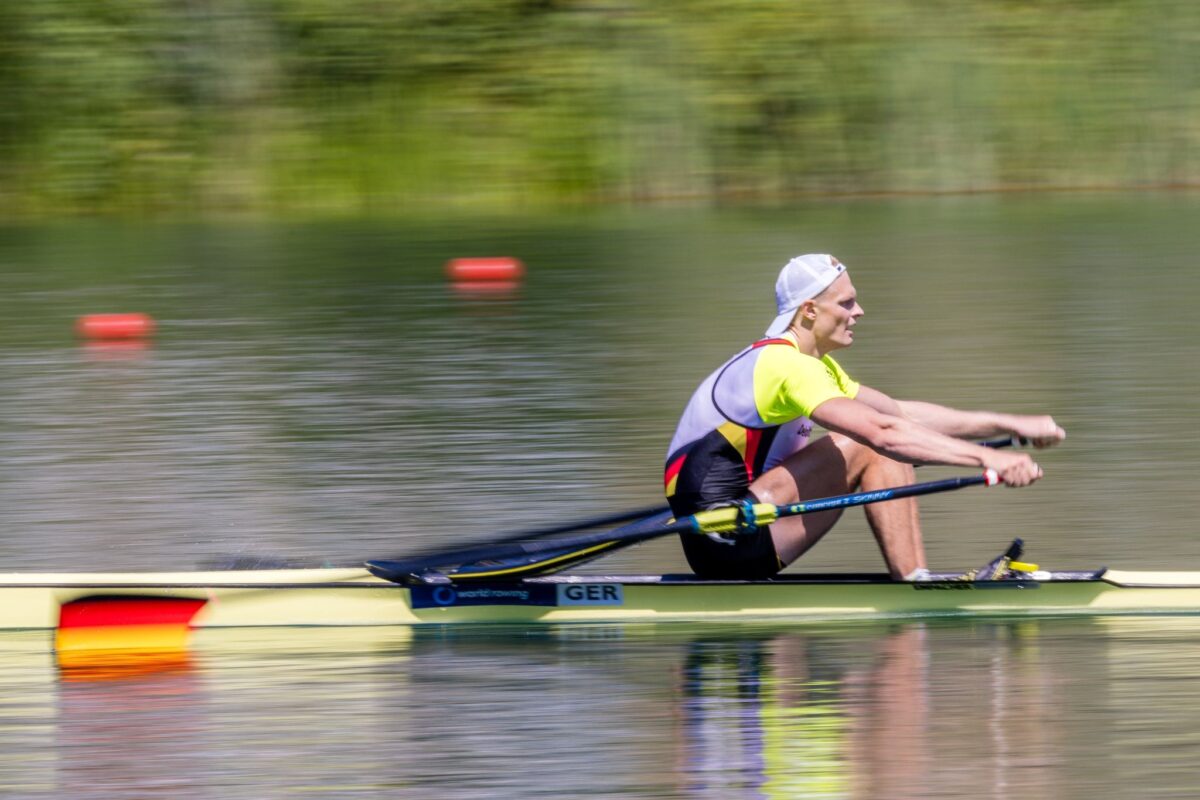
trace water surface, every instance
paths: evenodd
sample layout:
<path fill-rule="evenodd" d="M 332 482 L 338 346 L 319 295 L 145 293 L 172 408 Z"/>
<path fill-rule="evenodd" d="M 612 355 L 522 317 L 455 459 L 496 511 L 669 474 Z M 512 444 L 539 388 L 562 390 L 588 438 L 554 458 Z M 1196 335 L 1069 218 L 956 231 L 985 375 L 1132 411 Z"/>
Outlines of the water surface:
<path fill-rule="evenodd" d="M 30 634 L 1 635 L 0 778 L 7 796 L 129 797 L 133 796 L 214 797 L 368 796 L 469 798 L 574 796 L 659 798 L 926 797 L 1183 797 L 1194 789 L 1200 685 L 1193 668 L 1200 632 L 1196 619 L 1107 619 L 1079 621 L 959 621 L 771 626 L 600 626 L 539 630 L 509 629 L 202 632 L 191 659 L 152 670 L 59 670 Z"/>
<path fill-rule="evenodd" d="M 981 489 L 926 499 L 922 507 L 932 564 L 940 568 L 976 567 L 1021 535 L 1030 559 L 1049 567 L 1190 568 L 1200 564 L 1191 488 L 1200 460 L 1193 398 L 1199 393 L 1192 194 L 835 201 L 785 209 L 577 214 L 529 219 L 175 224 L 70 223 L 0 229 L 0 556 L 9 570 L 162 569 L 241 559 L 344 563 L 657 501 L 662 461 L 677 415 L 700 378 L 766 327 L 776 269 L 799 251 L 831 251 L 849 265 L 867 314 L 842 362 L 856 378 L 897 396 L 1055 416 L 1069 432 L 1067 445 L 1040 456 L 1048 477 L 1030 490 Z M 1 637 L 0 786 L 14 796 L 360 796 L 836 797 L 967 796 L 1187 796 L 1196 738 L 1195 625 L 1188 619 L 700 628 L 608 627 L 543 631 L 373 631 L 205 635 L 192 659 L 144 674 L 62 673 L 39 634 Z M 511 293 L 467 293 L 446 285 L 442 263 L 460 255 L 516 255 L 528 265 L 528 279 Z M 138 310 L 154 315 L 161 332 L 143 347 L 81 344 L 70 331 L 78 314 Z M 878 570 L 882 563 L 858 512 L 793 569 Z M 675 543 L 662 540 L 592 565 L 595 571 L 682 571 Z"/>

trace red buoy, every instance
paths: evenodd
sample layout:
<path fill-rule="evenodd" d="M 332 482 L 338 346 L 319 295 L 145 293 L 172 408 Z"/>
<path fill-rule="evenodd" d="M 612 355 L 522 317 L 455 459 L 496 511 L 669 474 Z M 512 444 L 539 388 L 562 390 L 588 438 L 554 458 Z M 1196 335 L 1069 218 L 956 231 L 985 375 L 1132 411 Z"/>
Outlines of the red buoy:
<path fill-rule="evenodd" d="M 516 282 L 524 276 L 524 267 L 520 260 L 510 257 L 488 257 L 486 258 L 456 258 L 448 262 L 446 266 L 447 276 L 456 283 L 505 282 Z"/>
<path fill-rule="evenodd" d="M 141 339 L 149 336 L 154 332 L 155 324 L 151 316 L 141 313 L 113 313 L 109 314 L 90 314 L 79 317 L 76 323 L 76 332 L 80 337 L 93 340 L 118 340 Z"/>

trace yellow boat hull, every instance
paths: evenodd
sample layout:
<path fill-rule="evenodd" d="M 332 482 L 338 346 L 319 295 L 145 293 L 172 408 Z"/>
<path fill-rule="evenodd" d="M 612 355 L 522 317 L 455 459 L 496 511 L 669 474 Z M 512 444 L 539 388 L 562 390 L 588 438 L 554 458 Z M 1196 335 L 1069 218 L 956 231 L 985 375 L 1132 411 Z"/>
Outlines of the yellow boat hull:
<path fill-rule="evenodd" d="M 769 619 L 778 620 L 965 615 L 1021 615 L 1200 614 L 1200 572 L 1108 572 L 1086 579 L 971 582 L 897 583 L 880 576 L 798 576 L 758 582 L 706 582 L 683 576 L 557 576 L 499 583 L 408 587 L 387 582 L 357 568 L 337 569 L 98 574 L 28 574 L 0 576 L 0 629 L 53 629 L 64 640 L 120 641 L 121 632 L 110 630 L 131 624 L 169 640 L 172 635 L 164 626 L 181 625 L 188 629 L 279 626 L 405 626 L 438 624 L 655 622 Z M 194 600 L 184 617 L 163 618 L 158 607 L 177 600 Z"/>

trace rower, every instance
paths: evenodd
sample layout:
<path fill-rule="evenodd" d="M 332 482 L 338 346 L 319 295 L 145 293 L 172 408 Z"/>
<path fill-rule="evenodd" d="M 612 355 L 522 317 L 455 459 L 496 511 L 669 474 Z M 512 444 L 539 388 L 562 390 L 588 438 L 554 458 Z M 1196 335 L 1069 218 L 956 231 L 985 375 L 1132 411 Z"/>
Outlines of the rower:
<path fill-rule="evenodd" d="M 700 384 L 684 411 L 668 451 L 665 473 L 666 494 L 674 515 L 682 517 L 716 507 L 760 502 L 780 505 L 857 490 L 869 491 L 912 482 L 914 464 L 970 466 L 994 470 L 1006 486 L 1025 487 L 1042 477 L 1042 470 L 1028 454 L 983 447 L 968 440 L 1004 435 L 1024 438 L 1039 448 L 1059 443 L 1066 435 L 1050 416 L 1015 415 L 986 411 L 963 411 L 927 402 L 898 400 L 853 380 L 830 354 L 854 343 L 854 328 L 864 312 L 845 266 L 830 254 L 809 254 L 792 259 L 781 270 L 776 283 L 777 313 L 764 337 L 730 358 Z M 731 540 L 685 534 L 681 539 L 689 565 L 700 577 L 722 579 L 763 579 L 774 575 L 815 545 L 839 520 L 841 509 L 782 519 Z M 865 506 L 867 519 L 893 580 L 917 580 L 929 575 L 916 502 L 913 498 Z M 814 421 L 830 433 L 810 442 Z"/>

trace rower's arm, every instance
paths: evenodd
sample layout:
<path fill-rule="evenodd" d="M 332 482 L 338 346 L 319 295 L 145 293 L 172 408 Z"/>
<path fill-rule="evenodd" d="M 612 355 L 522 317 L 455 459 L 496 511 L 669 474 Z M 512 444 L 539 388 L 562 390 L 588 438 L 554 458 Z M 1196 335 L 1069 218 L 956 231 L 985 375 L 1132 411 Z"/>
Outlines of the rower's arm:
<path fill-rule="evenodd" d="M 951 437 L 963 439 L 980 439 L 1003 435 L 1012 435 L 1028 439 L 1036 446 L 1043 447 L 1055 444 L 1065 439 L 1065 433 L 1050 416 L 1017 415 L 986 411 L 965 411 L 922 401 L 898 401 L 871 387 L 861 386 L 856 399 L 882 413 L 903 417 L 931 430 Z"/>
<path fill-rule="evenodd" d="M 916 464 L 938 464 L 960 466 L 992 467 L 997 451 L 953 437 L 908 418 L 901 410 L 899 404 L 882 394 L 862 387 L 856 400 L 842 397 L 829 399 L 814 409 L 811 418 L 826 429 L 845 435 L 895 460 Z M 894 410 L 902 413 L 889 413 Z"/>

